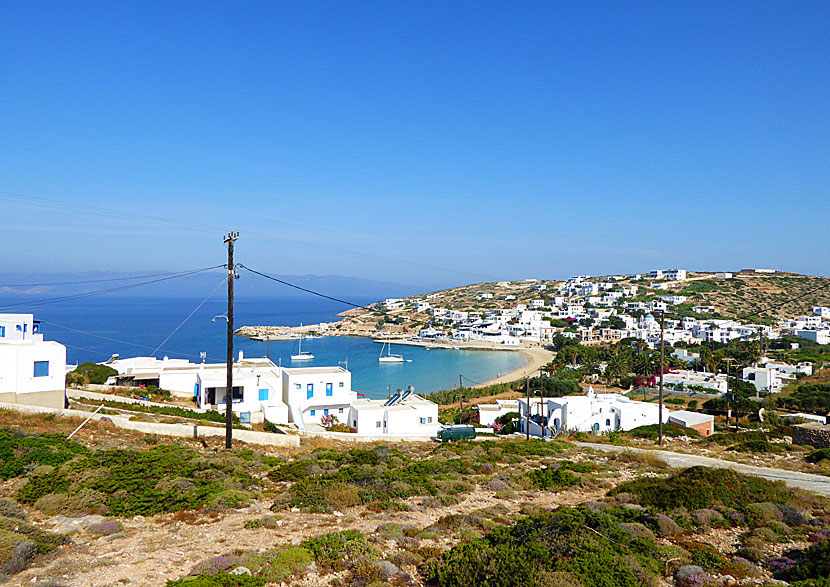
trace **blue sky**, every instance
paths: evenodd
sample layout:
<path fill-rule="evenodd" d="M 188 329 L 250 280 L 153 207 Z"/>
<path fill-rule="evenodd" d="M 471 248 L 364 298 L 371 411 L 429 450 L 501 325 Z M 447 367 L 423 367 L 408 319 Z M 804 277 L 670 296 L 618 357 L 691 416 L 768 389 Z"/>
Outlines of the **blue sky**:
<path fill-rule="evenodd" d="M 827 276 L 830 255 L 830 4 L 822 2 L 578 2 L 258 3 L 5 3 L 0 20 L 0 233 L 0 270 L 177 270 L 211 265 L 223 261 L 222 229 L 242 230 L 238 259 L 255 268 L 276 273 L 340 274 L 429 286 L 494 279 L 614 273 L 678 266 L 696 270 L 765 266 Z M 63 210 L 1 197 L 5 192 L 69 203 Z M 146 219 L 149 214 L 207 228 L 161 226 Z M 101 216 L 88 207 L 118 210 L 121 215 Z"/>

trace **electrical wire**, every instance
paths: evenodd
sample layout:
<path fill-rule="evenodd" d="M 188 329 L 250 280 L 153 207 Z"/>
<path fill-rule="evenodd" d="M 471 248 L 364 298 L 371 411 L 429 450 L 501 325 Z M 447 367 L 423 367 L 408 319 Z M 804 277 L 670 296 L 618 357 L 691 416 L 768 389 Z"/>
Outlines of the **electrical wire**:
<path fill-rule="evenodd" d="M 250 272 L 270 280 L 301 291 L 326 299 L 347 305 L 357 309 L 369 309 L 372 305 L 359 305 L 352 302 L 331 296 L 306 288 L 297 285 L 252 269 L 242 264 L 237 264 L 237 267 L 244 269 Z"/>
<path fill-rule="evenodd" d="M 227 282 L 228 278 L 227 276 L 218 284 L 202 302 L 198 304 L 194 310 L 173 330 L 151 354 L 151 356 L 154 356 L 164 344 L 170 340 L 178 331 L 215 293 L 223 284 Z"/>
<path fill-rule="evenodd" d="M 44 283 L 14 284 L 0 284 L 0 287 L 33 287 L 44 286 L 67 285 L 75 285 L 93 283 L 113 282 L 130 280 L 145 279 L 164 276 L 172 274 L 174 272 L 166 272 L 156 274 L 127 277 L 100 279 L 77 281 L 52 282 Z"/>
<path fill-rule="evenodd" d="M 830 288 L 830 283 L 828 283 L 788 299 L 778 304 L 764 308 L 753 313 L 736 318 L 739 320 L 744 320 L 748 318 L 754 317 L 771 310 L 777 309 L 792 302 L 822 290 Z"/>
<path fill-rule="evenodd" d="M 182 272 L 165 277 L 134 284 L 99 290 L 36 300 L 31 300 L 5 305 L 2 310 L 22 306 L 38 306 L 53 303 L 72 300 L 121 291 L 183 277 L 196 274 L 227 266 L 225 265 L 218 265 L 201 269 Z"/>
<path fill-rule="evenodd" d="M 131 346 L 141 349 L 153 349 L 148 345 L 144 345 L 132 342 L 96 334 L 91 332 L 85 331 L 43 320 L 39 320 L 42 324 L 67 330 L 88 336 L 108 341 Z M 197 357 L 188 353 L 176 351 L 171 349 L 166 349 L 166 351 L 184 357 L 197 359 L 202 357 Z M 90 350 L 79 347 L 73 347 L 82 350 Z M 92 351 L 96 353 L 100 351 Z M 100 354 L 108 354 L 102 352 Z M 64 343 L 67 346 L 71 346 Z"/>

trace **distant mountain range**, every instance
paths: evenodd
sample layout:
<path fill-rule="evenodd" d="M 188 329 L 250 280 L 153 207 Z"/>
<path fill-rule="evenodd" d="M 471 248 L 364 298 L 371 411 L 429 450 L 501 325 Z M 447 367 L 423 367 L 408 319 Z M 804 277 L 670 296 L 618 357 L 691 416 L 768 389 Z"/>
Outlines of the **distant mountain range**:
<path fill-rule="evenodd" d="M 164 272 L 101 272 L 97 271 L 70 273 L 0 273 L 0 296 L 29 296 L 37 298 L 57 297 L 106 290 L 113 296 L 190 297 L 205 296 L 220 284 L 225 275 L 224 268 L 207 272 L 170 279 Z M 355 277 L 335 275 L 272 275 L 280 280 L 333 297 L 380 300 L 389 297 L 402 297 L 416 294 L 420 290 L 417 286 L 371 280 Z M 235 295 L 239 297 L 294 297 L 308 294 L 241 269 L 240 277 L 235 283 Z"/>

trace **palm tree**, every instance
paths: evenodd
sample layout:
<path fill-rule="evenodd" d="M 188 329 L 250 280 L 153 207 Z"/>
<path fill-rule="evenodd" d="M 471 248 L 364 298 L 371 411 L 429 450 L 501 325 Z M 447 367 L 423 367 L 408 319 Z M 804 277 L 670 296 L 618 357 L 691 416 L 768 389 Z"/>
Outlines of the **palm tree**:
<path fill-rule="evenodd" d="M 627 355 L 621 352 L 617 352 L 610 357 L 605 370 L 606 380 L 606 385 L 612 379 L 619 379 L 627 374 L 630 366 Z"/>
<path fill-rule="evenodd" d="M 634 372 L 643 378 L 643 385 L 644 401 L 646 397 L 646 386 L 645 384 L 648 378 L 656 374 L 659 368 L 655 363 L 653 356 L 649 353 L 645 353 L 637 356 L 634 362 Z"/>

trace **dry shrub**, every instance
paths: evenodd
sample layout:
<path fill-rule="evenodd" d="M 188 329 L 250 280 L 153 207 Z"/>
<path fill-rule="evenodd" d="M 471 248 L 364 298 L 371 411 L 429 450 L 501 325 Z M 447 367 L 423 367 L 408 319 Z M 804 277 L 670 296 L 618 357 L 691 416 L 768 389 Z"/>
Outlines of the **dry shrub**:
<path fill-rule="evenodd" d="M 107 512 L 106 501 L 107 496 L 100 492 L 89 489 L 84 489 L 72 495 L 63 493 L 53 494 L 48 494 L 40 498 L 35 502 L 34 507 L 44 513 L 51 516 L 62 515 L 69 517 L 92 514 L 103 514 Z"/>
<path fill-rule="evenodd" d="M 537 579 L 536 584 L 539 587 L 584 587 L 584 585 L 579 579 L 569 572 L 561 571 L 546 571 L 541 573 Z"/>
<path fill-rule="evenodd" d="M 346 484 L 339 484 L 328 487 L 324 490 L 324 495 L 326 503 L 333 509 L 340 510 L 357 505 L 361 502 L 358 488 L 352 485 Z"/>
<path fill-rule="evenodd" d="M 0 498 L 0 516 L 25 520 L 26 516 L 25 512 L 20 504 L 10 499 Z"/>

